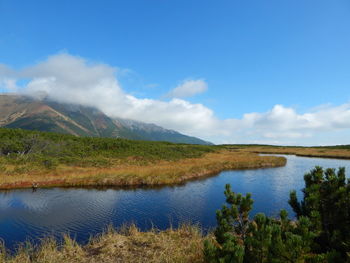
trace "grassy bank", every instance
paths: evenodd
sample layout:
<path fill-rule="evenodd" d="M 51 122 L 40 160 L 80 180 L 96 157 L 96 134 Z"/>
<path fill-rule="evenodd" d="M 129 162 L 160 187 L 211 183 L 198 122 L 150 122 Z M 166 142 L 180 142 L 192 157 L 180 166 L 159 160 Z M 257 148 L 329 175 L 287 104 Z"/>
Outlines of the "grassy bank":
<path fill-rule="evenodd" d="M 152 230 L 147 232 L 140 232 L 137 228 L 133 226 L 117 231 L 111 228 L 101 235 L 94 238 L 86 245 L 80 245 L 68 237 L 65 238 L 63 243 L 59 244 L 53 239 L 45 239 L 40 246 L 36 247 L 29 243 L 22 245 L 14 255 L 6 254 L 3 248 L 0 253 L 0 263 L 54 263 L 77 262 L 81 263 L 90 262 L 121 262 L 119 263 L 130 262 L 136 263 L 147 262 L 159 263 L 170 262 L 185 263 L 190 262 L 195 263 L 200 262 L 204 262 L 203 251 L 203 242 L 207 237 L 203 237 L 199 228 L 195 226 L 184 225 L 177 229 L 169 229 L 165 231 Z"/>
<path fill-rule="evenodd" d="M 20 130 L 0 129 L 0 189 L 26 188 L 32 186 L 34 182 L 40 187 L 64 186 L 69 187 L 98 186 L 129 186 L 152 185 L 163 185 L 183 183 L 188 180 L 211 175 L 223 170 L 236 169 L 246 169 L 281 166 L 285 165 L 286 159 L 277 157 L 260 157 L 256 153 L 231 151 L 219 146 L 210 146 L 175 144 L 163 142 L 132 141 L 123 139 L 97 138 L 81 138 L 67 135 Z"/>
<path fill-rule="evenodd" d="M 175 161 L 168 161 L 160 160 L 148 163 L 139 162 L 136 160 L 131 160 L 109 159 L 111 165 L 107 167 L 77 166 L 58 165 L 55 169 L 37 169 L 25 170 L 26 166 L 22 166 L 24 171 L 19 174 L 15 173 L 17 166 L 6 166 L 6 173 L 0 173 L 0 189 L 22 188 L 31 187 L 34 181 L 41 187 L 65 186 L 70 187 L 95 186 L 130 186 L 179 184 L 191 179 L 212 175 L 224 170 L 237 169 L 251 169 L 255 168 L 283 166 L 286 162 L 285 158 L 279 157 L 261 157 L 256 154 L 248 153 L 234 153 L 224 150 L 206 154 L 197 158 L 186 158 Z"/>
<path fill-rule="evenodd" d="M 258 153 L 284 154 L 293 154 L 301 156 L 350 159 L 350 146 L 316 147 L 296 147 L 253 145 L 234 145 L 212 146 L 177 144 L 162 142 L 136 141 L 121 139 L 81 137 L 53 133 L 8 129 L 0 129 L 0 189 L 26 188 L 31 187 L 34 183 L 41 187 L 63 186 L 67 187 L 106 186 L 133 186 L 181 184 L 189 180 L 212 175 L 224 170 L 237 169 L 247 169 L 283 166 L 286 162 L 285 158 L 275 157 L 259 156 Z"/>
<path fill-rule="evenodd" d="M 330 158 L 343 159 L 350 159 L 350 145 L 333 146 L 325 147 L 305 147 L 283 146 L 257 145 L 225 145 L 224 148 L 231 151 L 251 153 L 256 153 L 279 154 L 291 154 L 299 156 L 308 157 Z"/>

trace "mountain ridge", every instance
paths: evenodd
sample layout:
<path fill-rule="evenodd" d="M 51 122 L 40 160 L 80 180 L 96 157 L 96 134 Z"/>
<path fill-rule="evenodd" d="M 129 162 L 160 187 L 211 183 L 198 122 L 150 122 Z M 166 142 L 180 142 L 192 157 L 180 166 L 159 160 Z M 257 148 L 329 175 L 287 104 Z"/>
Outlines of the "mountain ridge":
<path fill-rule="evenodd" d="M 18 128 L 30 130 L 49 131 L 61 133 L 70 134 L 77 136 L 106 137 L 156 141 L 166 141 L 176 143 L 199 144 L 213 144 L 195 137 L 185 135 L 173 130 L 166 129 L 156 125 L 127 119 L 117 118 L 111 118 L 96 108 L 79 105 L 59 103 L 48 99 L 35 99 L 29 96 L 0 94 L 0 127 L 13 128 Z"/>

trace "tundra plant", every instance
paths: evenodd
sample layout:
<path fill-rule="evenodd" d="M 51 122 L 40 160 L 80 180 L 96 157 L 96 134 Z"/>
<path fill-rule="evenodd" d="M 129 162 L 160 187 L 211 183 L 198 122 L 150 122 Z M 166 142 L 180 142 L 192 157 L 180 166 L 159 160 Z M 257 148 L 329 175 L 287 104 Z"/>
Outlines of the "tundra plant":
<path fill-rule="evenodd" d="M 259 212 L 251 221 L 248 217 L 253 205 L 250 193 L 245 196 L 232 192 L 230 185 L 226 185 L 225 195 L 227 204 L 217 211 L 217 227 L 214 233 L 215 240 L 205 241 L 204 252 L 207 262 L 260 263 L 305 262 L 345 262 L 349 261 L 350 241 L 350 192 L 349 179 L 346 183 L 344 168 L 340 168 L 337 173 L 332 168 L 324 171 L 321 167 L 317 167 L 304 176 L 305 184 L 303 201 L 299 202 L 295 191 L 291 191 L 289 203 L 297 215 L 297 220 L 291 221 L 288 217 L 287 211 L 282 210 L 278 219 L 267 217 Z"/>

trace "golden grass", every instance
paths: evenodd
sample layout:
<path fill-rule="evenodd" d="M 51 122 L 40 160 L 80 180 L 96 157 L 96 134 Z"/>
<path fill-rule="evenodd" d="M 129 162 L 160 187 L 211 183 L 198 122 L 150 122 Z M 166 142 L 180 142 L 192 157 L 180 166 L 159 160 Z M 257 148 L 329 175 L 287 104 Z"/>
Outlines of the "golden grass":
<path fill-rule="evenodd" d="M 265 167 L 275 167 L 285 165 L 286 159 L 269 156 L 260 156 L 256 153 L 287 154 L 294 154 L 300 156 L 331 158 L 350 159 L 350 150 L 346 149 L 315 148 L 309 147 L 280 147 L 258 146 L 227 146 L 225 150 L 209 153 L 200 157 L 183 159 L 176 161 L 164 161 L 146 162 L 136 157 L 125 159 L 109 159 L 108 161 L 113 164 L 108 167 L 88 167 L 76 166 L 76 167 L 60 165 L 54 170 L 47 170 L 40 168 L 31 167 L 30 164 L 24 166 L 5 165 L 4 169 L 0 170 L 0 189 L 26 188 L 31 187 L 34 182 L 38 183 L 39 187 L 47 187 L 60 186 L 69 187 L 100 186 L 124 186 L 163 185 L 178 184 L 183 183 L 189 180 L 212 175 L 224 170 L 239 169 L 251 169 Z"/>
<path fill-rule="evenodd" d="M 24 188 L 31 187 L 34 182 L 38 183 L 39 187 L 66 186 L 130 186 L 153 185 L 165 185 L 181 183 L 191 179 L 212 175 L 224 170 L 237 169 L 249 169 L 267 167 L 275 167 L 285 165 L 286 161 L 284 157 L 263 156 L 263 157 L 251 152 L 222 150 L 218 152 L 206 154 L 198 158 L 189 158 L 176 161 L 160 161 L 146 164 L 135 160 L 130 160 L 126 162 L 122 162 L 118 159 L 112 160 L 112 166 L 104 168 L 90 167 L 82 167 L 60 166 L 53 170 L 31 170 L 24 167 L 19 174 L 15 174 L 17 167 L 6 167 L 6 172 L 0 173 L 0 189 Z"/>
<path fill-rule="evenodd" d="M 350 149 L 336 149 L 317 147 L 273 147 L 265 146 L 237 147 L 236 146 L 230 147 L 229 146 L 226 148 L 233 150 L 241 152 L 258 153 L 263 153 L 286 154 L 293 154 L 298 156 L 311 157 L 329 158 L 344 159 L 350 159 Z"/>
<path fill-rule="evenodd" d="M 199 227 L 188 225 L 184 225 L 176 229 L 170 229 L 163 231 L 159 231 L 154 229 L 146 232 L 140 232 L 134 225 L 117 231 L 112 228 L 110 228 L 104 233 L 94 238 L 86 245 L 80 245 L 68 237 L 64 237 L 64 242 L 60 245 L 52 238 L 44 240 L 40 246 L 36 248 L 30 243 L 25 244 L 13 255 L 5 254 L 4 249 L 0 250 L 0 263 L 57 263 L 76 262 L 83 263 L 87 262 L 91 263 L 96 262 L 113 263 L 111 262 L 130 263 L 128 262 L 137 263 L 145 262 L 156 263 L 164 263 L 168 262 L 185 263 L 189 262 L 194 263 L 204 262 L 203 253 L 203 240 L 210 237 L 203 237 Z"/>

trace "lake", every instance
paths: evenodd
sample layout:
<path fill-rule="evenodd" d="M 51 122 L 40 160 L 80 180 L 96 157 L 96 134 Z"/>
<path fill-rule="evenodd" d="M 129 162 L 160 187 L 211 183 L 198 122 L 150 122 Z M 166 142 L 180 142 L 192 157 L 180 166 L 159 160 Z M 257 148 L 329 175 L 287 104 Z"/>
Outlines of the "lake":
<path fill-rule="evenodd" d="M 216 226 L 215 211 L 220 208 L 225 201 L 223 192 L 226 183 L 231 183 L 233 191 L 243 193 L 251 192 L 254 200 L 254 208 L 251 215 L 260 212 L 276 217 L 281 209 L 287 209 L 291 217 L 295 217 L 288 204 L 290 190 L 296 189 L 300 198 L 301 190 L 304 186 L 303 175 L 317 165 L 334 168 L 343 167 L 350 173 L 350 160 L 325 159 L 317 158 L 298 157 L 291 155 L 279 155 L 288 158 L 286 167 L 245 170 L 225 171 L 215 176 L 189 182 L 179 186 L 156 188 L 118 189 L 66 189 L 62 188 L 40 189 L 34 192 L 30 189 L 5 191 L 0 191 L 0 235 L 9 249 L 13 249 L 18 242 L 22 242 L 28 239 L 34 241 L 42 237 L 49 235 L 60 237 L 62 233 L 68 233 L 82 243 L 86 242 L 91 235 L 98 234 L 110 224 L 118 227 L 124 224 L 133 222 L 143 230 L 149 229 L 153 226 L 162 229 L 172 226 L 176 227 L 180 222 L 189 222 L 198 224 L 207 230 Z"/>

